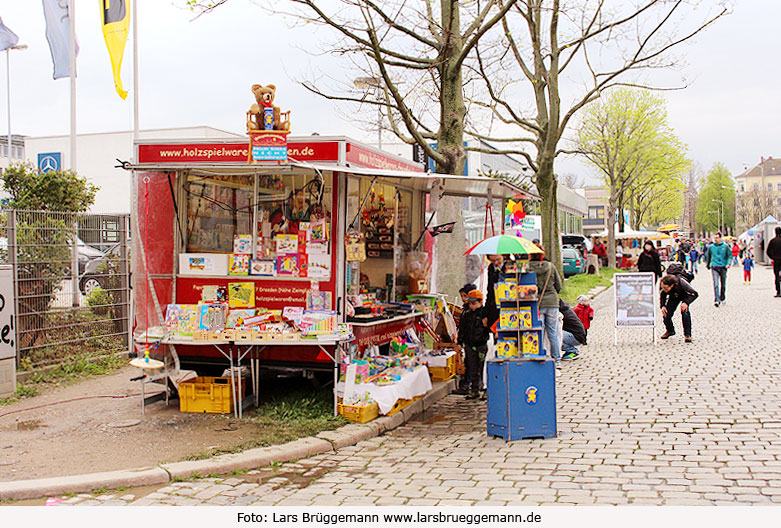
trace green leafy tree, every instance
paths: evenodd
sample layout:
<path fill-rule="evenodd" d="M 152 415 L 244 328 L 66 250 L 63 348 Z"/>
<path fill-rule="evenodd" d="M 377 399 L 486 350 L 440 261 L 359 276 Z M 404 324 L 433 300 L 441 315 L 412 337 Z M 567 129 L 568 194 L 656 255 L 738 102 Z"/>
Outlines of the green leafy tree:
<path fill-rule="evenodd" d="M 654 226 L 677 221 L 683 213 L 683 204 L 682 195 L 686 188 L 683 179 L 684 175 L 667 172 L 666 163 L 662 163 L 657 168 L 662 169 L 661 173 L 651 170 L 638 179 L 637 184 L 633 186 L 629 193 L 630 198 L 628 202 L 633 222 L 635 228 Z"/>
<path fill-rule="evenodd" d="M 701 189 L 697 197 L 698 206 L 696 216 L 698 230 L 705 232 L 712 232 L 729 228 L 734 230 L 735 222 L 734 214 L 735 208 L 735 183 L 726 165 L 716 161 L 701 183 Z M 721 222 L 719 217 L 723 214 Z"/>
<path fill-rule="evenodd" d="M 633 2 L 614 0 L 519 0 L 502 20 L 502 25 L 477 44 L 475 54 L 479 78 L 490 96 L 474 103 L 472 107 L 483 107 L 489 118 L 481 119 L 470 109 L 467 134 L 480 139 L 502 142 L 508 146 L 502 152 L 524 156 L 534 172 L 534 183 L 541 197 L 542 234 L 546 252 L 553 262 L 559 262 L 557 184 L 554 168 L 555 158 L 562 153 L 573 152 L 566 146 L 568 129 L 588 106 L 614 87 L 629 86 L 654 89 L 672 87 L 651 84 L 642 72 L 671 71 L 682 64 L 675 52 L 728 11 L 724 6 L 683 0 L 640 0 Z M 474 98 L 483 95 L 473 89 Z M 683 79 L 679 86 L 687 85 Z"/>
<path fill-rule="evenodd" d="M 19 346 L 23 353 L 25 348 L 34 346 L 39 337 L 43 337 L 41 329 L 45 326 L 44 315 L 63 282 L 71 276 L 72 256 L 72 247 L 77 234 L 76 217 L 73 213 L 85 212 L 94 202 L 97 187 L 70 170 L 40 173 L 30 163 L 11 164 L 0 177 L 2 191 L 9 196 L 5 207 L 16 210 L 15 259 L 17 271 L 19 299 Z M 10 249 L 14 243 L 12 239 L 9 244 Z"/>
<path fill-rule="evenodd" d="M 94 203 L 97 187 L 71 170 L 52 171 L 44 173 L 38 171 L 29 163 L 13 164 L 3 172 L 1 177 L 3 191 L 9 194 L 10 198 L 6 206 L 11 209 L 34 210 L 42 210 L 64 212 L 84 212 Z"/>
<path fill-rule="evenodd" d="M 678 193 L 679 201 L 682 188 L 682 177 L 691 164 L 685 157 L 685 145 L 676 137 L 667 120 L 666 104 L 664 99 L 645 90 L 618 88 L 584 110 L 582 121 L 577 133 L 578 149 L 599 172 L 609 191 L 607 218 L 608 232 L 608 257 L 610 266 L 615 266 L 615 228 L 617 212 L 634 201 L 642 206 L 644 215 L 651 211 L 655 216 L 660 216 L 660 210 L 669 204 L 672 193 Z M 675 208 L 676 216 L 680 213 L 680 208 Z"/>

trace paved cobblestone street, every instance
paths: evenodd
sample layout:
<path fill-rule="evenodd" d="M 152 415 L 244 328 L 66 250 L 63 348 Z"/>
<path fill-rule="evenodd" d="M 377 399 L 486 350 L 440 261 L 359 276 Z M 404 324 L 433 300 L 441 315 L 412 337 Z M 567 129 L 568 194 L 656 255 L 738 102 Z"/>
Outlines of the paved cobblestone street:
<path fill-rule="evenodd" d="M 239 475 L 173 483 L 144 496 L 80 495 L 65 500 L 66 504 L 196 505 L 425 505 L 614 504 L 675 505 L 781 503 L 781 393 L 777 387 L 781 372 L 781 299 L 774 298 L 769 268 L 757 268 L 752 286 L 743 285 L 741 269 L 730 269 L 726 305 L 714 307 L 710 273 L 703 270 L 692 283 L 701 296 L 692 306 L 694 344 L 684 344 L 679 314 L 674 318 L 679 334 L 653 347 L 649 329 L 621 331 L 618 346 L 613 346 L 612 289 L 595 299 L 596 318 L 581 360 L 564 364 L 558 378 L 558 438 L 509 442 L 485 436 L 485 402 L 467 402 L 461 396 L 449 395 L 419 419 L 388 434 L 333 453 Z"/>

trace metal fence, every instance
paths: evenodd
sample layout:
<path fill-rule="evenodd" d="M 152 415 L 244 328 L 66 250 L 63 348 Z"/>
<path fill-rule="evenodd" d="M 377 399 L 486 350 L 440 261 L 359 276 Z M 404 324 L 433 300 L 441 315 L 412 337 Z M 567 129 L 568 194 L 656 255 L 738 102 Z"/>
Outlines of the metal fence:
<path fill-rule="evenodd" d="M 27 369 L 128 350 L 130 321 L 128 215 L 102 215 L 40 211 L 5 210 L 0 213 L 2 232 L 0 239 L 0 261 L 14 265 L 14 273 L 17 322 L 15 326 L 19 367 Z"/>

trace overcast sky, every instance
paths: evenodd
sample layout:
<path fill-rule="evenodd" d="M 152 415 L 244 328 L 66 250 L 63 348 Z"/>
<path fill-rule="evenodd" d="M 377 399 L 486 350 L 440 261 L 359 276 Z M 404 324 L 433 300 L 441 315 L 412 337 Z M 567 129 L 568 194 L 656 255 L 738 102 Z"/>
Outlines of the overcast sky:
<path fill-rule="evenodd" d="M 336 115 L 334 105 L 306 91 L 295 82 L 316 69 L 339 73 L 340 59 L 307 53 L 303 48 L 311 48 L 328 37 L 323 29 L 314 38 L 312 26 L 291 30 L 283 21 L 271 17 L 247 0 L 236 0 L 192 22 L 193 14 L 182 7 L 184 0 L 139 0 L 140 125 L 142 129 L 207 125 L 243 134 L 245 112 L 253 101 L 249 88 L 254 83 L 277 85 L 277 105 L 292 110 L 293 134 L 339 134 L 370 142 L 377 136 Z M 707 169 L 716 161 L 724 162 L 734 175 L 759 162 L 760 156 L 781 155 L 776 143 L 781 136 L 781 73 L 776 72 L 781 41 L 781 2 L 766 0 L 735 0 L 734 13 L 718 22 L 685 50 L 688 63 L 685 73 L 692 83 L 686 90 L 666 93 L 671 123 L 689 149 L 689 157 Z M 37 136 L 69 134 L 69 79 L 54 80 L 41 3 L 35 0 L 0 0 L 0 16 L 30 49 L 11 52 L 12 133 Z M 81 50 L 78 60 L 78 133 L 132 129 L 132 94 L 123 102 L 114 90 L 109 60 L 100 25 L 98 0 L 76 0 L 76 28 Z M 588 176 L 591 170 L 575 160 L 559 160 L 556 170 Z M 129 40 L 122 72 L 125 89 L 132 89 L 132 48 Z M 0 106 L 0 130 L 5 134 L 7 118 L 5 97 Z M 1 65 L 1 92 L 5 95 L 5 65 Z"/>

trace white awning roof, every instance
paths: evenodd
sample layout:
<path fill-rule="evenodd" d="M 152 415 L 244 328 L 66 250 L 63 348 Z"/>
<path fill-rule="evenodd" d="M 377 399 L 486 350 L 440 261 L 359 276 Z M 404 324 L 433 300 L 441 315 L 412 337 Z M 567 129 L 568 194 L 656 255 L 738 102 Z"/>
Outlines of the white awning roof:
<path fill-rule="evenodd" d="M 477 176 L 462 176 L 410 171 L 397 171 L 324 163 L 314 163 L 295 161 L 280 165 L 253 165 L 241 163 L 232 164 L 224 163 L 211 165 L 207 164 L 142 164 L 138 165 L 126 164 L 125 169 L 140 171 L 173 170 L 187 170 L 194 174 L 213 175 L 233 174 L 237 175 L 256 174 L 285 174 L 311 171 L 328 172 L 339 172 L 377 178 L 382 181 L 394 185 L 402 185 L 423 191 L 429 191 L 440 181 L 444 182 L 444 191 L 447 195 L 484 197 L 488 195 L 489 189 L 494 198 L 520 198 L 540 201 L 541 197 L 529 191 L 525 191 L 509 182 L 503 180 Z"/>

